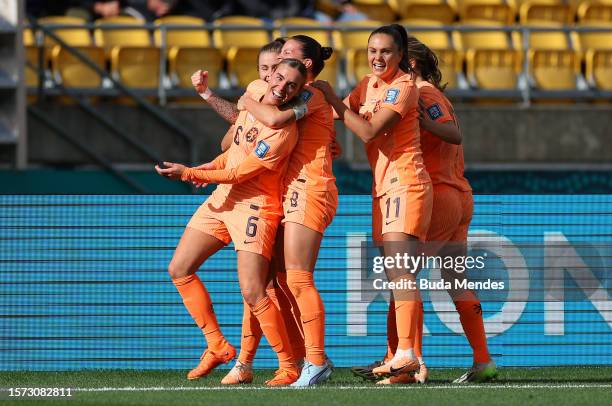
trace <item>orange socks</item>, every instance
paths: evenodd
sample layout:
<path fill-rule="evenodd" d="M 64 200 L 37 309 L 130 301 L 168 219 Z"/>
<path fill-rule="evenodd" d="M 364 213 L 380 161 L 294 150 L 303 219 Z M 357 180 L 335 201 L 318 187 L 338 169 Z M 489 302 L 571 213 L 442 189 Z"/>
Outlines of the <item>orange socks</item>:
<path fill-rule="evenodd" d="M 182 298 L 184 304 L 191 316 L 202 331 L 208 344 L 208 348 L 213 351 L 219 350 L 225 345 L 226 341 L 222 334 L 215 315 L 209 294 L 204 285 L 196 274 L 172 280 Z"/>
<path fill-rule="evenodd" d="M 306 355 L 305 359 L 315 365 L 322 365 L 326 363 L 324 347 L 325 327 L 325 312 L 323 303 L 314 283 L 313 273 L 306 270 L 287 269 L 287 283 L 299 307 L 304 335 Z"/>
<path fill-rule="evenodd" d="M 295 364 L 288 335 L 281 315 L 279 311 L 267 295 L 252 307 L 252 312 L 259 322 L 262 331 L 273 350 L 277 353 L 280 368 L 295 368 Z"/>
<path fill-rule="evenodd" d="M 423 355 L 422 354 L 423 332 L 424 314 L 423 303 L 422 301 L 418 303 L 416 326 L 416 332 L 414 342 L 414 352 L 416 357 L 422 362 Z"/>
<path fill-rule="evenodd" d="M 487 345 L 481 306 L 480 302 L 472 292 L 465 294 L 460 298 L 455 301 L 455 305 L 460 317 L 460 321 L 467 338 L 473 350 L 474 356 L 474 363 L 486 363 L 491 360 Z"/>
<path fill-rule="evenodd" d="M 393 298 L 391 298 L 389 303 L 389 307 L 387 315 L 387 352 L 384 359 L 384 362 L 390 361 L 393 357 L 397 349 L 398 341 L 396 320 L 395 309 L 395 302 Z"/>
<path fill-rule="evenodd" d="M 293 352 L 294 357 L 296 361 L 301 360 L 305 358 L 305 348 L 304 335 L 301 323 L 301 314 L 298 306 L 287 284 L 287 276 L 286 272 L 277 272 L 276 279 L 278 286 L 274 288 L 278 306 L 286 326 Z M 274 300 L 269 289 L 267 294 Z"/>
<path fill-rule="evenodd" d="M 238 359 L 242 364 L 252 364 L 254 360 L 259 343 L 263 334 L 259 322 L 252 312 L 250 308 L 246 302 L 243 302 L 242 339 L 241 337 L 240 351 Z"/>

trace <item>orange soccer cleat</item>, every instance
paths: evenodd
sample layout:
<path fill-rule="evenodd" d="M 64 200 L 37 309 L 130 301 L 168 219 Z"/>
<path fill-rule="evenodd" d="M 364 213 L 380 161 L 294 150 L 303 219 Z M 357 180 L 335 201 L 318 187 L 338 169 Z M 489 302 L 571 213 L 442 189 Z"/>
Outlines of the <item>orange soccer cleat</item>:
<path fill-rule="evenodd" d="M 243 363 L 238 360 L 234 366 L 225 377 L 221 380 L 221 384 L 226 385 L 234 385 L 252 383 L 253 379 L 253 372 L 252 365 Z"/>
<path fill-rule="evenodd" d="M 425 364 L 421 364 L 420 368 L 417 372 L 413 373 L 405 373 L 395 376 L 391 376 L 377 382 L 377 384 L 381 385 L 404 384 L 420 383 L 423 384 L 427 382 L 428 376 L 428 371 Z"/>
<path fill-rule="evenodd" d="M 296 368 L 279 368 L 275 373 L 275 377 L 265 382 L 267 386 L 287 386 L 297 381 L 299 377 L 300 371 Z"/>
<path fill-rule="evenodd" d="M 209 349 L 206 350 L 200 358 L 201 360 L 197 367 L 193 369 L 188 373 L 187 377 L 189 380 L 193 380 L 201 378 L 209 374 L 213 369 L 222 364 L 226 364 L 234 358 L 236 354 L 235 348 L 230 344 L 226 342 L 222 349 L 214 352 Z"/>
<path fill-rule="evenodd" d="M 407 357 L 401 357 L 396 359 L 395 358 L 388 362 L 380 366 L 373 369 L 372 372 L 375 375 L 391 375 L 396 376 L 402 374 L 413 372 L 419 369 L 419 362 L 417 358 Z"/>

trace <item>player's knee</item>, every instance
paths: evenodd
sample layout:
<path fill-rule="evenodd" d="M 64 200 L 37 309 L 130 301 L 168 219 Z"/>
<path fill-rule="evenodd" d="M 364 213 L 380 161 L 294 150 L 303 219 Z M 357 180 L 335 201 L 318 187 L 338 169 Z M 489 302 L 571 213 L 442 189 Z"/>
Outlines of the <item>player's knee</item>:
<path fill-rule="evenodd" d="M 265 290 L 252 287 L 244 287 L 240 290 L 242 291 L 243 298 L 245 302 L 248 306 L 252 308 L 261 300 L 266 296 Z"/>
<path fill-rule="evenodd" d="M 187 267 L 183 266 L 182 266 L 174 261 L 171 261 L 168 267 L 168 272 L 172 280 L 177 279 L 190 275 L 189 269 Z"/>
<path fill-rule="evenodd" d="M 314 280 L 312 272 L 303 271 L 287 270 L 287 284 L 289 288 L 292 293 L 296 298 L 300 296 L 302 291 L 310 288 L 314 288 Z"/>

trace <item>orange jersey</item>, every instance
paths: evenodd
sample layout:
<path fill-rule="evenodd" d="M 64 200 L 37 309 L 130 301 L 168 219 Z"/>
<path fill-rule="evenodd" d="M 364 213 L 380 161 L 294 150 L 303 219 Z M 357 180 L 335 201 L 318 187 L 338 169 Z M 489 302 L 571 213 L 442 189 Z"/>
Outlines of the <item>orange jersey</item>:
<path fill-rule="evenodd" d="M 471 188 L 468 181 L 464 176 L 464 158 L 462 145 L 455 145 L 444 141 L 430 132 L 425 130 L 421 130 L 421 147 L 423 154 L 423 159 L 427 170 L 432 180 L 433 184 L 447 184 L 461 191 L 470 191 Z M 431 119 L 441 123 L 446 122 L 451 122 L 458 123 L 451 104 L 444 94 L 428 82 L 422 82 L 418 85 L 421 99 L 424 103 L 425 107 L 425 114 L 428 114 Z"/>
<path fill-rule="evenodd" d="M 255 156 L 268 170 L 261 173 L 241 183 L 233 184 L 220 184 L 213 193 L 214 199 L 236 202 L 247 202 L 261 207 L 268 217 L 278 216 L 282 214 L 281 198 L 282 194 L 282 181 L 285 175 L 288 162 L 291 153 L 297 142 L 297 126 L 293 123 L 281 129 L 271 129 L 256 120 L 246 111 L 241 111 L 234 125 L 235 131 L 232 144 L 225 154 L 225 170 L 235 168 L 251 154 Z"/>
<path fill-rule="evenodd" d="M 301 190 L 330 191 L 336 189 L 335 180 L 332 170 L 331 145 L 335 138 L 334 120 L 332 107 L 326 100 L 321 91 L 307 84 L 300 94 L 298 104 L 306 105 L 306 114 L 297 121 L 299 140 L 291 156 L 285 180 L 285 184 Z M 257 79 L 249 84 L 247 91 L 253 95 L 255 99 L 259 99 L 267 89 L 267 82 Z"/>
<path fill-rule="evenodd" d="M 370 120 L 372 116 L 382 108 L 389 108 L 401 115 L 401 120 L 390 130 L 365 144 L 366 151 L 374 177 L 372 195 L 377 198 L 394 187 L 408 185 L 417 185 L 431 182 L 424 165 L 421 153 L 417 106 L 419 93 L 410 76 L 400 70 L 392 82 L 388 84 L 373 75 L 367 75 L 349 95 L 350 109 L 357 112 L 366 120 Z"/>

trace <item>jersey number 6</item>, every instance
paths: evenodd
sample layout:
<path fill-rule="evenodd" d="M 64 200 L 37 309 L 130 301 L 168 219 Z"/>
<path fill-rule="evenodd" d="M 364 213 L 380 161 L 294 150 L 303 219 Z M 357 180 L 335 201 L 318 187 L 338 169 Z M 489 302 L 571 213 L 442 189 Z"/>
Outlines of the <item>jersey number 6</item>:
<path fill-rule="evenodd" d="M 255 236 L 257 232 L 257 226 L 256 222 L 258 221 L 258 217 L 254 216 L 252 216 L 248 218 L 247 222 L 246 231 L 246 235 L 249 237 L 255 237 Z"/>

